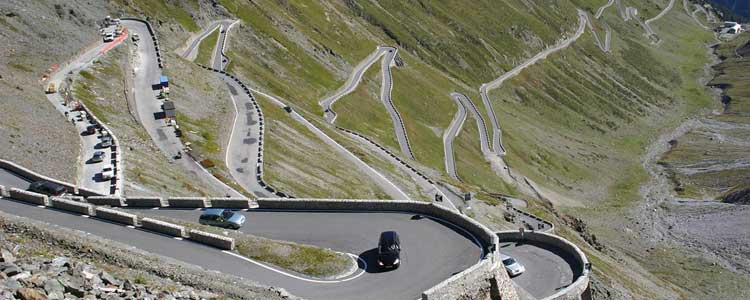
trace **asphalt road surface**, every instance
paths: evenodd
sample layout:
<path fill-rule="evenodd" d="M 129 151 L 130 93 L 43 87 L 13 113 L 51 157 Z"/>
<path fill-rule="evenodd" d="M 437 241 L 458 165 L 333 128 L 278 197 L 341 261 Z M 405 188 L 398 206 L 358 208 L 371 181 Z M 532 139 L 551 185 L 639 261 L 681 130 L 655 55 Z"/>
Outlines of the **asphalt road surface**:
<path fill-rule="evenodd" d="M 260 134 L 259 119 L 259 115 L 254 108 L 251 98 L 244 92 L 239 84 L 225 76 L 221 76 L 226 83 L 230 93 L 230 97 L 233 101 L 236 115 L 232 131 L 227 148 L 226 157 L 225 161 L 231 175 L 244 189 L 258 197 L 267 197 L 271 195 L 258 183 L 259 169 L 261 167 L 258 161 L 260 150 L 258 143 Z"/>
<path fill-rule="evenodd" d="M 459 180 L 455 165 L 453 143 L 454 139 L 459 133 L 466 119 L 466 107 L 458 98 L 459 93 L 452 93 L 451 98 L 456 102 L 458 109 L 453 119 L 444 134 L 443 138 L 446 170 L 449 175 L 454 179 Z"/>
<path fill-rule="evenodd" d="M 493 151 L 499 155 L 503 155 L 507 152 L 502 144 L 502 132 L 498 121 L 493 109 L 491 101 L 488 94 L 490 90 L 497 88 L 502 85 L 504 81 L 517 75 L 523 70 L 551 54 L 566 48 L 579 38 L 585 32 L 587 21 L 587 17 L 585 12 L 578 10 L 579 20 L 579 26 L 575 34 L 554 47 L 544 50 L 533 57 L 492 81 L 481 86 L 479 90 L 486 109 L 490 117 L 493 128 L 493 140 L 492 147 Z"/>
<path fill-rule="evenodd" d="M 337 116 L 332 107 L 335 102 L 346 95 L 354 91 L 360 82 L 365 72 L 382 56 L 388 52 L 390 47 L 377 47 L 377 49 L 355 67 L 350 76 L 342 87 L 335 91 L 334 94 L 318 102 L 324 108 L 324 118 L 330 123 L 334 123 Z"/>
<path fill-rule="evenodd" d="M 81 142 L 81 151 L 79 154 L 79 160 L 77 172 L 77 184 L 83 187 L 105 195 L 111 194 L 112 190 L 112 180 L 103 180 L 100 175 L 104 166 L 114 166 L 114 156 L 109 148 L 106 149 L 98 147 L 100 141 L 100 132 L 93 134 L 85 134 L 87 126 L 91 125 L 87 118 L 81 118 L 80 112 L 74 112 L 71 107 L 65 105 L 63 96 L 59 93 L 46 94 L 49 101 L 63 114 L 67 113 L 66 118 L 73 123 L 79 133 Z M 96 46 L 87 50 L 81 55 L 64 65 L 51 75 L 49 82 L 47 84 L 53 83 L 59 89 L 61 85 L 66 79 L 67 76 L 72 76 L 79 71 L 87 67 L 96 59 L 102 56 L 107 50 L 111 48 L 113 42 L 107 43 L 99 42 Z M 103 162 L 95 163 L 90 161 L 95 151 L 101 151 L 105 153 Z"/>
<path fill-rule="evenodd" d="M 226 151 L 225 163 L 234 180 L 246 190 L 258 197 L 267 197 L 271 195 L 257 182 L 261 167 L 258 161 L 260 150 L 259 143 L 260 129 L 259 124 L 260 116 L 255 110 L 251 98 L 246 94 L 238 83 L 225 76 L 220 76 L 225 82 L 235 109 L 235 118 Z M 185 58 L 191 60 L 195 58 L 199 44 L 204 38 L 216 30 L 219 30 L 219 37 L 212 55 L 211 68 L 222 70 L 224 66 L 224 57 L 222 53 L 222 48 L 227 39 L 229 28 L 235 21 L 231 20 L 223 20 L 214 22 L 200 33 L 183 54 Z"/>
<path fill-rule="evenodd" d="M 155 144 L 169 161 L 179 152 L 185 148 L 181 141 L 176 135 L 172 126 L 167 126 L 162 113 L 162 101 L 156 98 L 159 91 L 153 87 L 159 84 L 159 80 L 162 73 L 157 64 L 155 47 L 151 40 L 151 35 L 143 22 L 122 20 L 122 25 L 130 30 L 131 34 L 136 32 L 142 38 L 137 47 L 137 57 L 134 65 L 135 73 L 133 94 L 139 119 Z M 214 194 L 219 194 L 237 197 L 242 195 L 217 179 L 185 154 L 182 159 L 174 159 L 173 162 L 180 165 L 191 177 L 201 181 L 212 189 Z"/>
<path fill-rule="evenodd" d="M 16 188 L 25 190 L 29 188 L 30 181 L 24 178 L 19 175 L 5 169 L 0 168 L 0 184 L 8 188 Z"/>
<path fill-rule="evenodd" d="M 499 249 L 501 253 L 512 257 L 526 267 L 526 271 L 520 275 L 511 278 L 517 288 L 522 299 L 528 300 L 544 298 L 573 283 L 581 274 L 576 274 L 575 270 L 580 270 L 580 265 L 572 258 L 559 249 L 546 245 L 535 243 L 501 242 Z"/>
<path fill-rule="evenodd" d="M 349 277 L 338 280 L 314 280 L 290 273 L 285 274 L 275 271 L 273 266 L 264 267 L 210 247 L 112 223 L 46 208 L 42 208 L 10 200 L 0 200 L 0 211 L 76 230 L 126 244 L 156 254 L 173 258 L 209 269 L 235 275 L 264 284 L 285 288 L 293 294 L 308 299 L 416 299 L 425 290 L 476 263 L 481 255 L 481 248 L 466 234 L 434 220 L 426 218 L 414 218 L 412 214 L 394 213 L 252 211 L 242 212 L 248 217 L 242 231 L 264 237 L 310 244 L 353 254 L 363 259 L 367 264 L 359 263 L 360 269 Z M 402 243 L 402 266 L 396 270 L 381 272 L 375 268 L 375 251 L 379 232 L 395 229 L 400 234 Z M 193 210 L 140 210 L 144 213 L 161 215 L 195 221 L 201 212 Z"/>
<path fill-rule="evenodd" d="M 381 61 L 382 82 L 381 87 L 381 101 L 391 117 L 398 142 L 402 153 L 410 159 L 415 160 L 415 159 L 402 118 L 395 105 L 392 100 L 391 95 L 393 84 L 392 76 L 390 68 L 397 54 L 397 49 L 393 47 L 381 47 L 387 50 Z"/>

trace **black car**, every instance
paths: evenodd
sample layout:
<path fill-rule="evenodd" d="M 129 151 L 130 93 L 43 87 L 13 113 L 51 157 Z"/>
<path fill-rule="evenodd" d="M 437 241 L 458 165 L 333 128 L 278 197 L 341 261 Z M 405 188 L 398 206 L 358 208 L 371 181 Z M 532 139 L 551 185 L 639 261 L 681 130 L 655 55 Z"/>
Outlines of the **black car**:
<path fill-rule="evenodd" d="M 378 248 L 377 263 L 380 268 L 397 268 L 400 264 L 400 253 L 401 249 L 400 244 L 400 240 L 398 234 L 394 231 L 387 231 L 381 233 L 379 241 Z"/>
<path fill-rule="evenodd" d="M 53 196 L 59 196 L 66 192 L 66 188 L 64 186 L 48 181 L 37 181 L 32 183 L 31 183 L 28 189 L 29 191 L 42 194 Z"/>

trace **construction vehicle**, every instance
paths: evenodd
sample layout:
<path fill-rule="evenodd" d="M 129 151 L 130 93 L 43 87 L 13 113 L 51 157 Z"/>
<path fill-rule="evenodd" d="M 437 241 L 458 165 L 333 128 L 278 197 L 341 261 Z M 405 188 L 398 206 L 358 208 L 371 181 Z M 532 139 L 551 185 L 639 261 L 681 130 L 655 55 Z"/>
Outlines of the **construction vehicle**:
<path fill-rule="evenodd" d="M 57 91 L 56 87 L 54 83 L 50 83 L 47 90 L 46 91 L 47 94 L 52 94 L 57 92 Z"/>

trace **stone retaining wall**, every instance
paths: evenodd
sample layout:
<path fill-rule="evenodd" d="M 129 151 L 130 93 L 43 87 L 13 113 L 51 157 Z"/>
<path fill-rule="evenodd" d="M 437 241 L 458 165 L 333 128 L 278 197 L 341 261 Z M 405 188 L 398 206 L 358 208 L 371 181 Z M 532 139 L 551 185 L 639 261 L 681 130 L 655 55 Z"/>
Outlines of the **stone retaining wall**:
<path fill-rule="evenodd" d="M 84 215 L 93 216 L 94 214 L 94 206 L 90 204 L 86 203 L 79 202 L 58 198 L 51 198 L 49 201 L 51 207 L 80 214 Z"/>
<path fill-rule="evenodd" d="M 163 201 L 161 197 L 129 197 L 131 198 L 126 198 L 125 203 L 130 207 L 164 207 Z"/>
<path fill-rule="evenodd" d="M 161 233 L 169 235 L 176 237 L 186 237 L 185 228 L 182 226 L 154 219 L 148 218 L 142 218 L 140 221 L 142 228 Z"/>
<path fill-rule="evenodd" d="M 197 230 L 189 230 L 189 239 L 224 250 L 234 250 L 235 244 L 235 240 L 231 238 L 211 233 L 209 233 Z"/>
<path fill-rule="evenodd" d="M 107 197 L 105 196 L 101 197 L 98 196 L 94 197 L 87 197 L 86 202 L 96 205 L 105 205 L 115 207 L 120 207 L 125 205 L 125 199 L 121 197 Z"/>
<path fill-rule="evenodd" d="M 169 197 L 166 204 L 170 207 L 179 208 L 203 208 L 207 207 L 206 198 L 204 197 Z"/>
<path fill-rule="evenodd" d="M 101 207 L 97 207 L 95 211 L 96 217 L 102 219 L 114 222 L 132 226 L 137 226 L 137 216 L 133 214 L 126 213 L 118 210 Z"/>
<path fill-rule="evenodd" d="M 251 203 L 250 199 L 244 198 L 210 198 L 209 200 L 211 207 L 218 208 L 242 209 L 247 209 L 251 208 Z"/>
<path fill-rule="evenodd" d="M 522 239 L 549 245 L 560 249 L 575 260 L 577 264 L 577 270 L 574 269 L 574 274 L 581 274 L 572 284 L 558 291 L 555 294 L 539 300 L 580 300 L 582 294 L 589 290 L 589 282 L 590 264 L 584 253 L 575 245 L 563 238 L 552 234 L 536 231 L 525 231 Z M 496 232 L 500 241 L 512 241 L 521 240 L 520 232 L 515 231 L 506 231 Z"/>
<path fill-rule="evenodd" d="M 38 205 L 42 205 L 47 206 L 49 203 L 48 196 L 40 194 L 26 191 L 15 188 L 9 188 L 9 197 L 14 199 L 33 204 Z"/>

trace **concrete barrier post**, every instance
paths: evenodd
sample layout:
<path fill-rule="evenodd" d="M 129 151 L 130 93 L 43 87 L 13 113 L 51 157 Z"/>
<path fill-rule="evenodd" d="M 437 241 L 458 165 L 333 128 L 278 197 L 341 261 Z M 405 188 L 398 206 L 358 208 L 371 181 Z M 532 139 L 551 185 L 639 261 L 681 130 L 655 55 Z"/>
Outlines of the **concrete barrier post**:
<path fill-rule="evenodd" d="M 216 208 L 244 209 L 248 209 L 251 208 L 251 200 L 246 198 L 210 198 L 211 207 Z"/>
<path fill-rule="evenodd" d="M 22 190 L 15 188 L 10 188 L 9 192 L 9 197 L 13 199 L 37 205 L 49 206 L 49 201 L 48 196 L 32 192 Z"/>
<path fill-rule="evenodd" d="M 88 197 L 85 201 L 94 205 L 105 205 L 114 207 L 118 207 L 125 206 L 125 199 L 121 197 L 108 197 L 104 196 L 100 197 L 96 196 L 98 197 Z"/>
<path fill-rule="evenodd" d="M 215 247 L 220 249 L 227 250 L 234 250 L 235 244 L 235 239 L 215 234 L 196 230 L 190 230 L 189 235 L 189 239 L 193 240 L 197 242 Z"/>
<path fill-rule="evenodd" d="M 125 203 L 126 203 L 128 207 L 164 207 L 161 197 L 131 197 L 126 199 Z"/>
<path fill-rule="evenodd" d="M 150 218 L 141 218 L 141 224 L 142 228 L 161 233 L 176 237 L 181 237 L 181 238 L 186 236 L 185 232 L 185 228 L 182 226 Z"/>
<path fill-rule="evenodd" d="M 207 207 L 206 202 L 206 197 L 172 197 L 167 199 L 167 204 L 169 207 L 180 208 L 203 208 Z"/>
<path fill-rule="evenodd" d="M 101 207 L 97 207 L 95 211 L 96 217 L 102 219 L 114 222 L 132 226 L 137 226 L 137 216 L 133 214 L 126 213 L 118 210 Z"/>
<path fill-rule="evenodd" d="M 68 200 L 60 198 L 51 198 L 50 201 L 51 206 L 58 209 L 90 216 L 94 216 L 94 206 L 90 204 Z"/>

